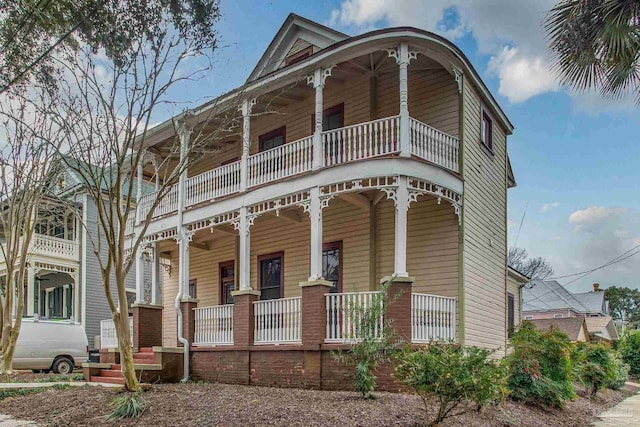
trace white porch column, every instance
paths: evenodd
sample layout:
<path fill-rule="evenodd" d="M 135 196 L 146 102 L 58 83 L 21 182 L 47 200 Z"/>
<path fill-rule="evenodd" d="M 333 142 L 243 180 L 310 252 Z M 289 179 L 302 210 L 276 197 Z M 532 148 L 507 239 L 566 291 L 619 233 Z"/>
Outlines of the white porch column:
<path fill-rule="evenodd" d="M 72 315 L 73 319 L 77 322 L 81 322 L 80 310 L 80 306 L 81 302 L 80 295 L 79 276 L 77 272 L 71 275 L 73 282 L 72 286 L 73 292 L 73 300 Z"/>
<path fill-rule="evenodd" d="M 321 135 L 323 128 L 323 88 L 324 86 L 323 69 L 318 69 L 314 71 L 312 84 L 315 90 L 315 123 L 313 139 L 313 154 L 312 169 L 315 170 L 322 166 L 322 144 Z"/>
<path fill-rule="evenodd" d="M 408 107 L 408 66 L 411 60 L 416 58 L 416 52 L 410 51 L 407 43 L 400 43 L 397 49 L 388 50 L 389 56 L 394 57 L 399 65 L 399 93 L 400 103 L 399 107 L 400 125 L 400 155 L 404 157 L 410 157 L 411 153 L 410 140 L 410 119 Z"/>
<path fill-rule="evenodd" d="M 242 144 L 241 167 L 241 191 L 245 191 L 248 186 L 248 160 L 251 140 L 250 139 L 250 121 L 251 109 L 256 103 L 256 99 L 254 98 L 249 100 L 245 100 L 242 104 L 240 108 L 243 118 Z"/>
<path fill-rule="evenodd" d="M 160 284 L 159 244 L 157 241 L 152 244 L 153 253 L 152 270 L 152 279 L 151 300 L 151 304 L 159 304 Z M 154 156 L 155 176 L 155 191 L 158 192 L 160 188 L 160 178 L 159 174 L 160 158 L 157 154 Z"/>
<path fill-rule="evenodd" d="M 35 295 L 34 291 L 35 287 L 35 269 L 33 264 L 29 264 L 27 268 L 27 282 L 25 299 L 26 313 L 27 316 L 34 316 Z"/>
<path fill-rule="evenodd" d="M 69 298 L 68 291 L 69 285 L 63 285 L 63 289 L 62 294 L 63 294 L 62 303 L 62 318 L 65 318 L 67 307 L 67 299 Z"/>
<path fill-rule="evenodd" d="M 183 224 L 183 218 L 186 196 L 187 167 L 183 167 L 183 171 L 179 177 L 178 196 L 178 216 L 177 214 L 178 223 L 177 228 L 178 234 L 177 238 L 179 247 L 179 286 L 182 291 L 182 298 L 187 300 L 190 296 L 188 283 L 189 279 L 189 242 L 190 238 Z M 180 127 L 180 162 L 183 166 L 187 160 L 189 142 L 190 138 L 190 129 L 187 128 L 186 123 L 182 123 Z"/>
<path fill-rule="evenodd" d="M 144 254 L 143 250 L 140 245 L 135 255 L 136 257 L 135 261 L 136 273 L 136 298 L 135 303 L 140 304 L 145 302 L 144 299 Z"/>
<path fill-rule="evenodd" d="M 138 224 L 143 220 L 142 213 L 142 207 L 140 203 L 141 201 L 143 190 L 143 169 L 142 158 L 137 167 L 137 181 L 136 204 L 136 219 L 135 223 Z"/>
<path fill-rule="evenodd" d="M 182 299 L 188 299 L 192 297 L 189 293 L 189 268 L 190 263 L 189 256 L 190 256 L 189 249 L 189 244 L 190 238 L 184 226 L 180 234 L 181 236 L 178 243 L 179 247 L 179 285 L 182 291 Z"/>
<path fill-rule="evenodd" d="M 395 248 L 394 275 L 398 277 L 408 277 L 406 256 L 407 254 L 407 218 L 409 203 L 409 195 L 406 176 L 400 176 L 398 179 L 398 188 L 396 192 L 395 235 Z"/>
<path fill-rule="evenodd" d="M 311 228 L 310 271 L 309 282 L 323 279 L 322 265 L 323 239 L 323 222 L 321 201 L 319 195 L 319 187 L 313 187 L 310 191 L 310 204 L 309 208 Z"/>
<path fill-rule="evenodd" d="M 248 208 L 244 206 L 240 208 L 240 214 L 239 223 L 237 227 L 239 232 L 239 290 L 244 291 L 251 290 L 250 275 L 250 262 L 251 258 L 250 247 L 250 222 L 248 216 Z"/>

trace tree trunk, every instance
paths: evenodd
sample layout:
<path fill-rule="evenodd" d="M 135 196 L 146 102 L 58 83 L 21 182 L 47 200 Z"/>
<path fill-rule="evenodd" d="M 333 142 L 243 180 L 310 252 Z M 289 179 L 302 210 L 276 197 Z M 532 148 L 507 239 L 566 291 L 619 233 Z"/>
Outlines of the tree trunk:
<path fill-rule="evenodd" d="M 120 362 L 125 384 L 125 389 L 131 392 L 139 391 L 140 385 L 134 368 L 133 353 L 131 342 L 131 336 L 129 326 L 129 316 L 125 305 L 124 310 L 121 309 L 121 312 L 114 315 L 114 321 L 116 328 L 120 353 Z"/>

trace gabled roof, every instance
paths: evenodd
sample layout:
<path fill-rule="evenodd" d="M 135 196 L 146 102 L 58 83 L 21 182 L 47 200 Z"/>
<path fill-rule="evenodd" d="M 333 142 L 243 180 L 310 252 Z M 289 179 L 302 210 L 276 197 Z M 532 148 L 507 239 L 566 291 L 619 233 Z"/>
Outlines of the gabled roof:
<path fill-rule="evenodd" d="M 555 280 L 546 281 L 538 279 L 535 279 L 530 281 L 530 285 L 525 287 L 523 291 L 523 311 L 543 311 L 563 309 L 570 309 L 582 313 L 589 312 L 587 308 L 578 301 L 575 296 Z"/>
<path fill-rule="evenodd" d="M 603 317 L 588 317 L 585 319 L 587 328 L 589 335 L 601 338 L 610 341 L 619 339 L 619 335 L 616 328 L 611 316 L 605 316 Z"/>
<path fill-rule="evenodd" d="M 608 314 L 608 307 L 607 302 L 605 299 L 605 291 L 599 291 L 597 292 L 591 292 L 579 293 L 573 294 L 576 299 L 585 307 L 589 313 L 595 313 Z"/>
<path fill-rule="evenodd" d="M 266 75 L 282 67 L 284 59 L 294 46 L 314 46 L 314 52 L 324 49 L 335 43 L 350 38 L 345 34 L 295 14 L 291 13 L 280 28 L 262 56 L 248 78 L 247 83 Z"/>
<path fill-rule="evenodd" d="M 554 328 L 566 334 L 571 341 L 589 341 L 589 337 L 585 319 L 581 317 L 577 318 L 544 319 L 531 320 L 531 321 L 538 330 L 547 330 Z"/>

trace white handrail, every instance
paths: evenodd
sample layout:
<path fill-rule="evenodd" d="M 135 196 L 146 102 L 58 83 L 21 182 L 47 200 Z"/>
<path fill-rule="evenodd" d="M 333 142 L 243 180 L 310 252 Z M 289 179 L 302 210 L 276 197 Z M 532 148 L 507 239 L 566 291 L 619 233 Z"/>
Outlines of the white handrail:
<path fill-rule="evenodd" d="M 301 343 L 301 297 L 288 298 L 258 301 L 254 302 L 254 340 L 255 344 L 268 344 L 297 343 Z"/>
<path fill-rule="evenodd" d="M 105 349 L 108 348 L 118 348 L 118 342 L 114 320 L 110 319 L 105 320 L 101 320 L 100 325 L 100 339 L 101 348 Z M 129 325 L 130 331 L 131 343 L 133 346 L 133 317 L 129 316 Z"/>
<path fill-rule="evenodd" d="M 371 309 L 379 300 L 380 291 L 367 292 L 335 293 L 325 294 L 327 317 L 325 342 L 330 343 L 337 343 L 358 341 L 365 338 L 365 334 L 372 334 L 376 338 L 382 335 L 384 324 L 384 319 L 382 311 L 380 309 L 380 315 L 373 325 L 373 332 L 369 328 L 370 325 L 363 324 L 363 316 L 368 315 L 367 310 Z"/>
<path fill-rule="evenodd" d="M 456 299 L 446 297 L 424 294 L 412 293 L 412 342 L 417 343 L 427 343 L 433 341 L 451 341 L 455 340 L 456 330 Z"/>
<path fill-rule="evenodd" d="M 417 156 L 446 168 L 455 172 L 459 172 L 459 162 L 458 158 L 459 148 L 459 139 L 434 128 L 411 117 L 410 121 L 411 141 L 411 153 Z"/>
<path fill-rule="evenodd" d="M 74 240 L 70 240 L 39 234 L 33 234 L 30 252 L 34 254 L 50 256 L 74 260 L 78 260 L 78 243 Z"/>
<path fill-rule="evenodd" d="M 399 115 L 385 118 L 323 132 L 322 137 L 323 165 L 328 166 L 394 153 L 399 150 Z"/>
<path fill-rule="evenodd" d="M 305 172 L 311 170 L 312 164 L 312 150 L 313 136 L 309 136 L 251 156 L 248 158 L 249 178 L 248 186 L 254 186 L 259 185 L 280 179 Z"/>
<path fill-rule="evenodd" d="M 195 326 L 194 345 L 231 345 L 234 343 L 233 336 L 233 304 L 224 305 L 196 308 L 194 309 L 195 319 Z"/>
<path fill-rule="evenodd" d="M 187 180 L 186 191 L 186 206 L 190 206 L 240 191 L 240 160 L 232 163 L 213 169 L 192 177 Z"/>

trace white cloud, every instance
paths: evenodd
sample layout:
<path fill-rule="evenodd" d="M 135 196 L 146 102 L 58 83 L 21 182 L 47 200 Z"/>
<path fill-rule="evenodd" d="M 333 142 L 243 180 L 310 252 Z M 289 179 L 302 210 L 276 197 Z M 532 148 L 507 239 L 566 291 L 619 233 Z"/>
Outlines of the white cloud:
<path fill-rule="evenodd" d="M 554 208 L 559 206 L 559 203 L 557 202 L 550 202 L 552 203 L 547 203 L 542 206 L 540 210 L 541 213 L 545 213 L 549 211 Z"/>
<path fill-rule="evenodd" d="M 549 55 L 542 25 L 546 14 L 559 0 L 532 0 L 526 1 L 496 0 L 343 0 L 339 8 L 332 11 L 330 25 L 340 25 L 349 30 L 363 31 L 382 26 L 413 26 L 438 33 L 454 41 L 467 34 L 471 34 L 477 42 L 479 53 L 490 56 L 488 72 L 499 78 L 499 93 L 513 103 L 520 103 L 537 95 L 560 90 L 559 85 L 549 68 Z M 605 112 L 633 111 L 633 103 L 605 100 L 596 93 L 574 95 L 577 111 L 595 115 Z M 457 13 L 457 19 L 450 19 L 452 9 Z"/>
<path fill-rule="evenodd" d="M 619 227 L 622 220 L 622 217 L 629 213 L 629 209 L 623 208 L 615 208 L 595 206 L 580 210 L 578 210 L 572 213 L 569 217 L 569 222 L 576 227 L 577 230 L 591 232 L 597 232 L 604 228 Z"/>

